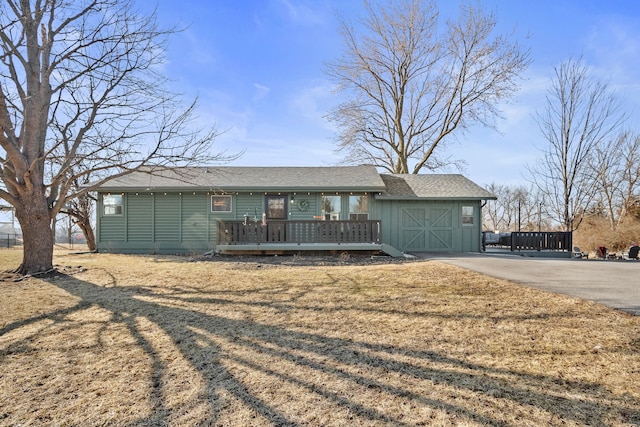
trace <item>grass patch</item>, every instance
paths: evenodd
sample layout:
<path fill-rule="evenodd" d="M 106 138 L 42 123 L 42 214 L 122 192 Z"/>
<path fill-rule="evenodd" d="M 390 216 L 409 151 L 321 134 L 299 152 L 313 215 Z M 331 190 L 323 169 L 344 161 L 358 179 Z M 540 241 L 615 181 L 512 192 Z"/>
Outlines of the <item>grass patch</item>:
<path fill-rule="evenodd" d="M 87 271 L 0 284 L 0 425 L 190 425 L 251 426 L 296 425 L 405 426 L 426 425 L 640 425 L 640 318 L 586 301 L 545 293 L 433 261 L 398 264 L 305 267 L 219 261 L 189 262 L 187 258 L 58 253 L 54 262 L 66 266 L 83 266 Z M 20 260 L 20 251 L 0 250 L 0 271 L 16 267 Z"/>

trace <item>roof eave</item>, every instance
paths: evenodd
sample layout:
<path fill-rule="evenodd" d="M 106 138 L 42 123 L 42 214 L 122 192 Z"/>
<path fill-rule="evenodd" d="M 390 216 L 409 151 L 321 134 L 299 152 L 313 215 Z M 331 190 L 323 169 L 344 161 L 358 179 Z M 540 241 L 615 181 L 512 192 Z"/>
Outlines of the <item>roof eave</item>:
<path fill-rule="evenodd" d="M 280 192 L 284 192 L 288 193 L 295 192 L 312 192 L 316 193 L 329 192 L 368 192 L 373 193 L 385 191 L 385 187 L 373 186 L 359 186 L 355 187 L 351 186 L 329 187 L 236 187 L 207 187 L 203 186 L 183 187 L 171 187 L 161 186 L 155 187 L 151 186 L 137 187 L 126 187 L 116 186 L 112 187 L 102 186 L 94 190 L 100 192 L 190 192 L 213 192 L 236 193 L 263 192 L 267 193 Z"/>
<path fill-rule="evenodd" d="M 408 196 L 392 196 L 378 195 L 374 197 L 379 200 L 403 200 L 407 201 L 411 200 L 436 201 L 448 200 L 449 201 L 480 200 L 497 200 L 497 197 L 483 196 L 460 196 L 450 197 L 446 196 L 436 197 L 430 197 Z"/>

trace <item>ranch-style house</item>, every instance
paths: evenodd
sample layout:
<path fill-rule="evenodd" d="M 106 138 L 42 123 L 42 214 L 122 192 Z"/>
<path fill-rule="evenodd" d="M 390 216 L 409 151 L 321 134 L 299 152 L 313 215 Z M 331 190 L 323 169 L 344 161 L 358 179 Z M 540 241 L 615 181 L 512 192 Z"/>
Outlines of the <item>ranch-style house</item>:
<path fill-rule="evenodd" d="M 460 174 L 381 174 L 372 166 L 312 167 L 240 167 L 224 166 L 145 169 L 112 179 L 98 188 L 97 221 L 98 252 L 137 253 L 199 253 L 215 251 L 222 253 L 274 253 L 314 251 L 380 251 L 397 257 L 407 252 L 481 252 L 481 210 L 485 201 L 496 197 Z"/>

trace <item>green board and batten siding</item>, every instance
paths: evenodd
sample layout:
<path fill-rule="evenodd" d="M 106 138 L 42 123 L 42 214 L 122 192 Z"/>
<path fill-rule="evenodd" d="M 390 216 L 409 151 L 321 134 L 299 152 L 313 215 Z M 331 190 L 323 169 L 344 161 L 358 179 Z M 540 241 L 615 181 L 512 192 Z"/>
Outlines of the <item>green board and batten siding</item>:
<path fill-rule="evenodd" d="M 149 242 L 154 242 L 154 228 L 153 202 L 154 196 L 147 194 L 137 195 L 132 197 L 128 197 L 126 221 L 127 239 L 132 241 Z"/>
<path fill-rule="evenodd" d="M 482 231 L 481 222 L 481 211 L 483 202 L 496 197 L 460 174 L 433 174 L 425 175 L 381 174 L 387 190 L 376 197 L 375 214 L 381 219 L 383 232 L 382 241 L 402 251 L 409 252 L 480 252 Z M 463 208 L 472 208 L 473 215 L 463 218 Z"/>
<path fill-rule="evenodd" d="M 232 195 L 232 212 L 211 212 L 211 194 L 174 193 L 148 194 L 123 193 L 123 215 L 104 215 L 100 204 L 98 218 L 98 251 L 103 252 L 157 253 L 194 253 L 214 250 L 217 240 L 217 222 L 221 220 L 243 220 L 246 214 L 250 221 L 256 220 L 261 221 L 265 203 L 263 193 L 242 193 Z M 305 212 L 298 209 L 295 202 L 288 207 L 288 217 L 292 220 L 311 220 L 318 212 L 320 194 L 295 195 L 297 204 L 304 200 L 308 202 Z"/>
<path fill-rule="evenodd" d="M 178 193 L 146 194 L 123 193 L 123 215 L 102 215 L 102 210 L 98 215 L 98 248 L 100 252 L 167 253 L 201 252 L 211 250 L 215 242 L 215 218 L 211 218 L 210 207 L 210 196 L 205 194 L 182 194 Z"/>
<path fill-rule="evenodd" d="M 153 210 L 152 223 L 154 227 L 153 240 L 161 242 L 173 242 L 180 241 L 181 237 L 180 228 L 175 225 L 181 222 L 181 207 L 182 203 L 181 196 L 176 194 L 168 194 L 153 198 Z M 161 212 L 163 215 L 156 215 L 156 212 Z"/>
<path fill-rule="evenodd" d="M 446 202 L 434 201 L 378 200 L 375 205 L 377 215 L 383 220 L 382 235 L 382 241 L 404 252 L 477 252 L 481 250 L 480 213 L 480 202 L 475 200 Z M 474 213 L 474 225 L 463 225 L 461 216 L 462 206 L 472 206 Z"/>
<path fill-rule="evenodd" d="M 99 216 L 99 251 L 104 252 L 160 253 L 195 253 L 213 250 L 217 241 L 217 220 L 242 220 L 246 214 L 251 222 L 256 219 L 260 222 L 264 206 L 263 195 L 238 194 L 232 196 L 232 213 L 210 212 L 210 194 L 151 194 L 138 195 L 125 193 L 123 200 L 123 215 Z M 370 219 L 382 219 L 382 241 L 405 252 L 474 252 L 480 250 L 481 236 L 478 226 L 462 226 L 461 213 L 463 206 L 474 206 L 474 225 L 480 222 L 480 202 L 472 200 L 446 203 L 435 201 L 376 200 L 373 196 L 370 200 Z M 308 210 L 303 212 L 293 204 L 289 205 L 288 217 L 293 220 L 309 220 L 318 213 L 320 194 L 296 196 L 298 202 L 304 200 L 309 202 Z"/>
<path fill-rule="evenodd" d="M 209 241 L 211 234 L 211 227 L 209 215 L 210 205 L 209 203 L 210 197 L 205 194 L 200 195 L 186 194 L 181 196 L 181 219 L 174 226 L 180 229 L 181 237 L 180 242 L 182 247 L 188 252 L 200 252 L 212 249 L 212 246 Z M 157 251 L 162 252 L 172 249 L 164 245 L 159 245 Z M 157 211 L 156 216 L 160 217 L 164 214 Z"/>

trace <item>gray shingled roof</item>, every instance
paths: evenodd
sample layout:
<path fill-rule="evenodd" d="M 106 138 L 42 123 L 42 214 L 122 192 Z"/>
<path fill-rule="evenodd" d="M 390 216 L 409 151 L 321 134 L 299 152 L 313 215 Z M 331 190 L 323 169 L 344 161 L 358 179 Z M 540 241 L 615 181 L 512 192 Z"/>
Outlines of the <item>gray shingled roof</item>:
<path fill-rule="evenodd" d="M 473 199 L 496 199 L 496 196 L 463 176 L 459 174 L 382 174 L 381 176 L 386 186 L 386 190 L 377 198 L 384 199 Z"/>
<path fill-rule="evenodd" d="M 110 180 L 99 187 L 98 191 L 165 190 L 179 190 L 244 191 L 285 191 L 306 190 L 329 191 L 366 191 L 377 192 L 384 191 L 385 185 L 374 166 L 316 167 L 226 167 L 195 167 L 163 169 L 150 174 L 147 170 L 139 171 Z"/>

